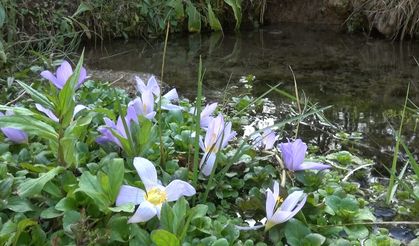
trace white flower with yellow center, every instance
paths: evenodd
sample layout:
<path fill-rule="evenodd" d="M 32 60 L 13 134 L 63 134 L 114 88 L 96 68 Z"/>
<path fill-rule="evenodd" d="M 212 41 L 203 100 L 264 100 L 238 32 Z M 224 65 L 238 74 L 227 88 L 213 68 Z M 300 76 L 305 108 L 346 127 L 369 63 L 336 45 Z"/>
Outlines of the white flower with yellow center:
<path fill-rule="evenodd" d="M 137 223 L 147 221 L 157 215 L 160 219 L 160 212 L 162 205 L 166 202 L 176 201 L 183 196 L 193 196 L 196 192 L 193 186 L 186 182 L 181 180 L 174 180 L 165 187 L 161 185 L 157 178 L 157 173 L 154 165 L 147 159 L 140 157 L 136 157 L 134 160 L 134 166 L 140 177 L 145 187 L 145 191 L 139 188 L 127 185 L 121 186 L 118 196 L 116 200 L 116 205 L 119 206 L 126 204 L 130 204 L 139 205 L 139 206 L 134 214 L 128 221 L 130 223 Z"/>

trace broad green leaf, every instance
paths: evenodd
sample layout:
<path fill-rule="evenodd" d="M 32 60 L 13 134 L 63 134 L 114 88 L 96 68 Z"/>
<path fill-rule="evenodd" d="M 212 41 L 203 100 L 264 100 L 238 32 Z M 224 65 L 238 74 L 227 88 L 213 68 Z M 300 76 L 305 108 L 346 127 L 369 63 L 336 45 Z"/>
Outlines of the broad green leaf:
<path fill-rule="evenodd" d="M 180 242 L 178 238 L 173 234 L 165 230 L 159 229 L 158 230 L 154 230 L 151 234 L 151 239 L 156 246 L 179 246 L 180 244 Z"/>
<path fill-rule="evenodd" d="M 70 211 L 68 211 L 64 212 L 63 221 L 62 219 L 63 227 L 64 231 L 71 233 L 72 233 L 71 227 L 79 222 L 81 216 L 79 212 L 72 210 Z"/>
<path fill-rule="evenodd" d="M 109 211 L 108 208 L 111 203 L 107 198 L 103 191 L 100 183 L 97 178 L 98 177 L 93 176 L 89 171 L 84 171 L 80 178 L 79 184 L 79 188 L 74 191 L 77 192 L 82 192 L 84 193 L 91 198 L 101 211 L 105 212 Z"/>
<path fill-rule="evenodd" d="M 15 212 L 23 213 L 26 212 L 35 210 L 34 206 L 26 199 L 24 198 L 13 196 L 7 200 L 7 204 L 6 208 L 7 208 Z"/>
<path fill-rule="evenodd" d="M 52 169 L 49 172 L 41 174 L 39 178 L 33 179 L 28 179 L 21 183 L 17 188 L 17 194 L 22 197 L 26 197 L 35 195 L 40 193 L 47 182 L 54 178 L 57 174 L 61 173 L 64 169 L 63 167 L 56 167 Z"/>
<path fill-rule="evenodd" d="M 176 18 L 179 19 L 183 19 L 185 16 L 183 4 L 182 0 L 173 0 L 169 2 L 168 5 L 174 9 L 176 14 Z"/>
<path fill-rule="evenodd" d="M 0 199 L 6 199 L 10 194 L 12 189 L 13 181 L 14 180 L 12 176 L 8 177 L 7 177 L 1 180 L 0 181 Z"/>
<path fill-rule="evenodd" d="M 31 110 L 21 107 L 14 106 L 12 107 L 8 106 L 0 105 L 0 111 L 5 111 L 9 110 L 14 112 L 16 114 L 21 115 L 32 116 L 36 114 L 31 111 Z"/>
<path fill-rule="evenodd" d="M 135 210 L 135 205 L 130 203 L 126 204 L 124 204 L 120 206 L 116 207 L 109 207 L 109 211 L 110 210 L 114 212 L 122 212 L 133 213 Z"/>
<path fill-rule="evenodd" d="M 362 239 L 368 237 L 369 233 L 368 229 L 366 226 L 362 225 L 355 225 L 353 226 L 345 226 L 344 229 L 346 233 L 350 239 Z"/>
<path fill-rule="evenodd" d="M 323 244 L 326 240 L 326 239 L 323 235 L 315 233 L 311 233 L 307 235 L 306 235 L 303 240 L 303 244 L 306 245 L 315 246 L 319 246 Z"/>
<path fill-rule="evenodd" d="M 62 212 L 57 210 L 53 207 L 50 207 L 46 209 L 41 212 L 40 217 L 44 219 L 50 219 L 62 216 L 63 214 Z"/>
<path fill-rule="evenodd" d="M 188 28 L 189 32 L 200 32 L 201 30 L 201 16 L 199 12 L 196 8 L 192 3 L 188 2 L 187 5 L 186 10 L 188 17 Z"/>
<path fill-rule="evenodd" d="M 228 239 L 222 238 L 220 239 L 219 239 L 212 243 L 211 246 L 228 246 L 230 245 L 227 240 Z"/>
<path fill-rule="evenodd" d="M 130 224 L 131 235 L 133 235 L 133 239 L 131 240 L 129 245 L 135 246 L 140 245 L 151 245 L 152 243 L 148 232 L 138 226 L 138 224 Z"/>
<path fill-rule="evenodd" d="M 113 202 L 115 201 L 120 189 L 124 179 L 124 173 L 125 169 L 124 164 L 124 160 L 121 158 L 115 158 L 108 162 L 108 169 L 107 173 L 109 178 L 109 188 L 108 193 L 109 199 L 112 203 Z M 104 188 L 105 190 L 105 187 L 101 187 Z"/>
<path fill-rule="evenodd" d="M 91 11 L 93 8 L 92 6 L 85 2 L 81 2 L 76 11 L 71 17 L 76 17 L 76 16 L 81 14 L 87 11 Z"/>
<path fill-rule="evenodd" d="M 56 210 L 65 212 L 67 211 L 76 210 L 77 208 L 76 201 L 74 198 L 70 197 L 63 197 L 55 206 L 55 208 Z"/>
<path fill-rule="evenodd" d="M 53 103 L 51 101 L 50 102 L 46 96 L 29 86 L 22 82 L 18 80 L 16 80 L 17 83 L 24 88 L 24 89 L 31 97 L 34 101 L 50 109 L 54 109 L 55 108 Z"/>
<path fill-rule="evenodd" d="M 242 0 L 224 0 L 224 2 L 228 4 L 232 9 L 235 17 L 236 23 L 235 29 L 238 31 L 241 25 L 242 17 L 242 11 L 241 4 Z"/>
<path fill-rule="evenodd" d="M 20 236 L 26 229 L 27 228 L 32 226 L 37 225 L 37 222 L 33 220 L 29 219 L 24 219 L 18 222 L 17 229 L 16 234 L 14 238 L 14 242 L 16 246 Z"/>
<path fill-rule="evenodd" d="M 60 145 L 62 149 L 62 153 L 65 161 L 67 165 L 72 166 L 74 165 L 77 166 L 77 153 L 75 150 L 75 148 L 77 141 L 75 138 L 71 137 L 64 137 L 60 139 Z"/>
<path fill-rule="evenodd" d="M 209 1 L 207 5 L 208 9 L 208 13 L 209 23 L 212 30 L 217 31 L 221 31 L 222 29 L 222 28 L 221 24 L 219 20 L 216 16 L 212 9 L 210 2 Z"/>
<path fill-rule="evenodd" d="M 307 227 L 300 221 L 296 219 L 291 219 L 286 223 L 284 231 L 285 236 L 288 244 L 292 246 L 297 246 L 301 245 L 301 241 L 304 237 L 310 233 L 310 229 Z"/>
<path fill-rule="evenodd" d="M 117 215 L 112 216 L 109 220 L 107 226 L 110 230 L 110 241 L 126 242 L 130 235 L 130 231 L 126 229 L 127 223 L 127 218 L 117 214 Z"/>
<path fill-rule="evenodd" d="M 67 136 L 72 136 L 78 139 L 83 135 L 85 135 L 87 128 L 91 122 L 93 117 L 93 113 L 90 113 L 85 116 L 81 117 L 80 117 L 76 120 L 71 122 L 71 124 L 69 125 L 65 131 L 64 136 L 69 137 Z"/>
<path fill-rule="evenodd" d="M 10 116 L 4 116 L 0 117 L 0 127 L 11 127 L 23 130 L 31 135 L 39 136 L 40 137 L 57 143 L 58 135 L 53 127 L 41 121 L 35 119 L 31 117 L 27 116 L 12 115 Z"/>
<path fill-rule="evenodd" d="M 164 203 L 161 209 L 161 213 L 160 220 L 161 228 L 167 231 L 172 232 L 175 234 L 177 233 L 175 228 L 174 227 L 175 222 L 175 218 L 173 210 L 169 205 L 168 203 Z"/>

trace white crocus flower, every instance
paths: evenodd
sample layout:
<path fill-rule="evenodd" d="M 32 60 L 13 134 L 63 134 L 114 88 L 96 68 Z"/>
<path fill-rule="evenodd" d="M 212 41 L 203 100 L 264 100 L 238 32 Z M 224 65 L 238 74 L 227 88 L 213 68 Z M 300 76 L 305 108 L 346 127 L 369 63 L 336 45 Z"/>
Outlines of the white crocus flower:
<path fill-rule="evenodd" d="M 165 187 L 163 187 L 157 178 L 157 173 L 154 165 L 147 159 L 140 157 L 136 157 L 134 160 L 134 166 L 142 181 L 145 187 L 145 191 L 139 188 L 127 185 L 121 186 L 118 196 L 116 200 L 116 205 L 119 206 L 126 204 L 130 204 L 139 205 L 139 206 L 134 214 L 128 221 L 128 223 L 137 223 L 147 221 L 157 215 L 160 219 L 160 212 L 162 205 L 166 202 L 176 201 L 183 196 L 193 196 L 196 192 L 193 186 L 186 182 L 181 180 L 174 180 Z"/>

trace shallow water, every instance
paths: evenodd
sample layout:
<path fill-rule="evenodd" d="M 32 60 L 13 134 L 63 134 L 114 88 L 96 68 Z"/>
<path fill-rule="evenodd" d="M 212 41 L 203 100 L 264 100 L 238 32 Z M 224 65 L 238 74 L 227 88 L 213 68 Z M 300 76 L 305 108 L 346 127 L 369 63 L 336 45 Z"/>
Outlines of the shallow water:
<path fill-rule="evenodd" d="M 311 102 L 318 102 L 320 106 L 333 105 L 326 113 L 327 117 L 342 130 L 348 133 L 361 131 L 363 138 L 356 144 L 348 144 L 341 149 L 350 149 L 354 147 L 360 150 L 360 154 L 374 159 L 381 164 L 390 164 L 394 142 L 394 132 L 385 116 L 389 116 L 402 108 L 408 83 L 411 82 L 410 99 L 419 104 L 419 68 L 413 57 L 419 57 L 419 42 L 392 43 L 385 40 L 370 40 L 363 36 L 355 36 L 337 33 L 321 27 L 310 28 L 298 25 L 284 24 L 277 26 L 234 34 L 198 34 L 186 36 L 174 35 L 170 37 L 167 51 L 164 81 L 177 88 L 181 95 L 192 97 L 196 89 L 197 65 L 201 55 L 205 69 L 204 93 L 210 100 L 222 97 L 227 84 L 238 85 L 238 89 L 229 91 L 237 94 L 246 91 L 238 81 L 241 76 L 251 74 L 256 76 L 256 80 L 253 84 L 253 94 L 258 95 L 269 89 L 269 85 L 282 84 L 279 88 L 293 93 L 294 85 L 292 74 L 289 68 L 291 66 L 297 79 L 299 90 L 304 92 Z M 164 42 L 154 41 L 133 40 L 129 42 L 116 41 L 96 48 L 87 48 L 88 67 L 94 70 L 133 73 L 147 73 L 160 74 Z M 315 143 L 323 142 L 325 151 L 337 147 L 328 134 L 305 127 L 302 132 L 302 137 Z M 414 124 L 411 122 L 405 126 L 405 137 L 416 158 L 419 153 L 419 141 L 416 137 L 418 130 L 413 130 Z M 272 94 L 268 97 L 279 107 L 287 99 L 277 94 Z M 391 122 L 398 122 L 394 118 Z"/>

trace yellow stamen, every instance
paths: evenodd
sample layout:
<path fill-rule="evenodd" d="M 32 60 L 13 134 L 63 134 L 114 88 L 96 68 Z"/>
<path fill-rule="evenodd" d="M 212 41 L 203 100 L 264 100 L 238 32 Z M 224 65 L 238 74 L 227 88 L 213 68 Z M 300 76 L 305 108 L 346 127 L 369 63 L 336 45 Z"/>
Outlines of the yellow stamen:
<path fill-rule="evenodd" d="M 151 203 L 155 205 L 159 205 L 163 203 L 167 200 L 167 196 L 166 192 L 156 187 L 157 188 L 151 188 L 153 189 L 149 190 L 145 196 L 145 199 Z"/>
<path fill-rule="evenodd" d="M 283 199 L 281 196 L 277 196 L 276 199 L 276 203 L 279 204 L 283 203 L 284 200 Z"/>

